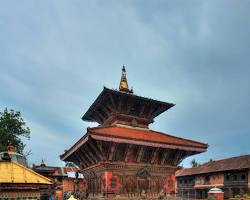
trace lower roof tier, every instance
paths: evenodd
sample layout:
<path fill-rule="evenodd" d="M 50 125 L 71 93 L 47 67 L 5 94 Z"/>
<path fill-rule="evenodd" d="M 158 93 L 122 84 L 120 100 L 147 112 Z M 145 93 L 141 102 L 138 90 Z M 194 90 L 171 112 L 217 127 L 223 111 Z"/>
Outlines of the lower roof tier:
<path fill-rule="evenodd" d="M 120 126 L 116 125 L 116 126 L 90 128 L 89 127 L 87 132 L 81 139 L 62 155 L 59 157 L 64 161 L 73 162 L 84 168 L 91 166 L 104 161 L 114 161 L 136 163 L 148 163 L 162 165 L 170 165 L 175 166 L 179 164 L 182 160 L 188 156 L 207 151 L 208 144 L 206 144 L 173 136 L 159 132 L 153 131 L 149 129 L 144 129 Z"/>

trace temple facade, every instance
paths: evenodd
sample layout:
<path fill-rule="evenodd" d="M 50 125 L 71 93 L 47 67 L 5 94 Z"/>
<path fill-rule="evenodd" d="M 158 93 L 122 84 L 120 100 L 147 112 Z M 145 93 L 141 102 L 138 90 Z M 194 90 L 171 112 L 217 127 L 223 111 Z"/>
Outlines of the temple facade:
<path fill-rule="evenodd" d="M 93 195 L 102 194 L 106 196 L 123 195 L 129 195 L 134 196 L 142 194 L 156 195 L 163 191 L 166 193 L 175 193 L 175 173 L 181 161 L 186 157 L 203 152 L 207 150 L 208 145 L 203 143 L 177 137 L 149 129 L 149 125 L 154 122 L 154 118 L 176 105 L 175 104 L 156 100 L 135 95 L 128 85 L 125 67 L 123 67 L 119 90 L 110 89 L 105 87 L 94 102 L 83 116 L 82 119 L 89 122 L 97 122 L 99 126 L 87 129 L 86 133 L 82 138 L 69 149 L 60 156 L 61 160 L 74 163 L 79 166 L 86 179 L 88 186 L 88 191 Z"/>

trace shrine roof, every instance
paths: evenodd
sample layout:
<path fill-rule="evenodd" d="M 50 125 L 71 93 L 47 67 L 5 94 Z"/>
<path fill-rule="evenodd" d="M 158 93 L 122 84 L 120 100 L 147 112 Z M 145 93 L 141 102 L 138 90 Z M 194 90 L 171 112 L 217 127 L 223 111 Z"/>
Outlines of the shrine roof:
<path fill-rule="evenodd" d="M 66 177 L 68 176 L 68 173 L 74 173 L 78 171 L 78 168 L 74 167 L 63 167 L 51 166 L 47 166 L 33 165 L 33 170 L 39 173 L 43 172 L 43 173 L 45 172 L 50 173 L 51 176 Z"/>
<path fill-rule="evenodd" d="M 132 101 L 134 106 L 140 107 L 143 105 L 147 105 L 148 108 L 153 108 L 153 109 L 150 114 L 150 118 L 154 118 L 158 116 L 158 115 L 174 106 L 175 104 L 167 102 L 160 101 L 136 95 L 132 93 L 111 89 L 104 87 L 104 88 L 94 102 L 83 116 L 82 119 L 86 121 L 102 123 L 101 121 L 97 119 L 96 113 L 100 110 L 102 110 L 104 106 L 113 101 L 114 102 L 120 102 L 122 98 L 132 99 L 134 100 L 129 102 L 131 103 Z M 112 112 L 116 112 L 120 113 L 121 111 L 118 105 L 113 105 Z M 118 99 L 110 99 L 110 95 L 111 96 Z M 129 101 L 123 101 L 124 105 Z M 126 110 L 127 113 L 130 110 Z M 138 115 L 139 113 L 135 114 Z"/>
<path fill-rule="evenodd" d="M 216 172 L 220 172 L 233 170 L 246 169 L 250 168 L 250 155 L 242 155 L 242 156 L 227 158 L 227 159 L 211 161 L 201 165 L 197 167 L 182 169 L 176 172 L 176 176 L 178 177 L 194 175 L 201 174 L 211 173 Z"/>
<path fill-rule="evenodd" d="M 154 131 L 149 129 L 121 127 L 116 125 L 117 126 L 102 127 L 88 128 L 88 132 L 75 144 L 67 151 L 61 156 L 62 161 L 63 160 L 70 155 L 91 138 L 96 140 L 109 141 L 120 143 L 126 143 L 131 144 L 148 146 L 175 149 L 180 149 L 188 151 L 197 152 L 206 152 L 208 145 L 203 143 L 174 136 L 167 134 L 159 132 Z"/>
<path fill-rule="evenodd" d="M 111 126 L 109 127 L 102 127 L 90 128 L 89 131 L 92 134 L 97 134 L 110 137 L 128 139 L 138 141 L 145 141 L 157 143 L 161 143 L 171 145 L 176 145 L 180 147 L 191 147 L 202 148 L 207 148 L 207 144 L 202 143 L 191 140 L 186 139 L 174 136 L 168 134 L 155 131 L 148 129 L 146 129 L 130 127 Z"/>
<path fill-rule="evenodd" d="M 16 162 L 10 161 L 0 161 L 0 183 L 13 183 L 34 184 L 52 184 L 51 180 L 45 177 L 26 167 Z"/>

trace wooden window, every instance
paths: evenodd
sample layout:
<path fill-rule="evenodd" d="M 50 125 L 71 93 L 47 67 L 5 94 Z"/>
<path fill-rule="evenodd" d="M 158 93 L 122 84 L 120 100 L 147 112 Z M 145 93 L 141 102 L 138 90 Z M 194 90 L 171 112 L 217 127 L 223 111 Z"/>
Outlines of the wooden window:
<path fill-rule="evenodd" d="M 246 175 L 244 174 L 241 175 L 241 180 L 246 180 Z"/>

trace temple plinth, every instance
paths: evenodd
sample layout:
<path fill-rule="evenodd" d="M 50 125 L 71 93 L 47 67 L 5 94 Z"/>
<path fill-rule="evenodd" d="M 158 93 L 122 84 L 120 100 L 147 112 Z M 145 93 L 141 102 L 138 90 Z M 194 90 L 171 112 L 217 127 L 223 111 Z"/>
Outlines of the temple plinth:
<path fill-rule="evenodd" d="M 149 124 L 154 123 L 154 118 L 174 106 L 175 104 L 152 99 L 135 95 L 128 86 L 125 67 L 123 67 L 119 90 L 109 89 L 105 87 L 98 97 L 83 116 L 82 119 L 85 121 L 95 122 L 99 123 L 99 127 L 88 128 L 86 134 L 75 144 L 60 157 L 64 161 L 73 162 L 79 166 L 87 181 L 89 190 L 93 194 L 104 194 L 108 196 L 117 194 L 122 195 L 139 195 L 143 192 L 150 194 L 159 194 L 162 190 L 168 193 L 174 193 L 175 178 L 174 174 L 182 160 L 186 157 L 206 151 L 207 144 L 202 143 L 177 137 L 164 133 L 154 131 L 149 128 Z"/>

